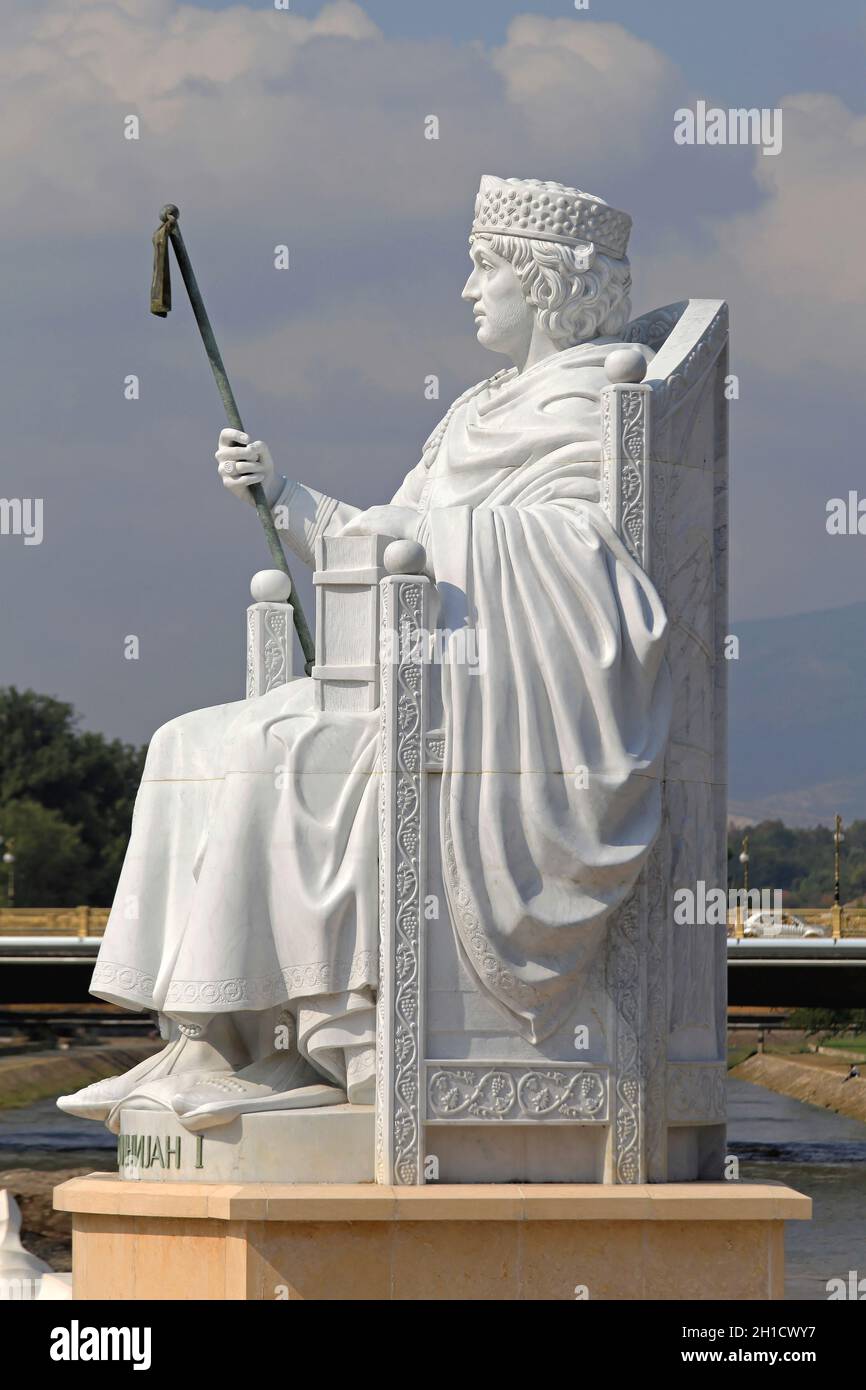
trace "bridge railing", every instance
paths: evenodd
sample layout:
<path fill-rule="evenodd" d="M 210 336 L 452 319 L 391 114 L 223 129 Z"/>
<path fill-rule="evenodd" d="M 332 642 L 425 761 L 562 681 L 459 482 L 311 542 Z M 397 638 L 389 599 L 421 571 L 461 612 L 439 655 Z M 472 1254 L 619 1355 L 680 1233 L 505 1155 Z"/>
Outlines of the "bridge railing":
<path fill-rule="evenodd" d="M 109 916 L 110 908 L 78 906 L 74 907 L 30 908 L 0 908 L 0 936 L 59 936 L 102 937 Z M 812 908 L 798 907 L 790 909 L 791 914 L 808 925 L 819 925 L 830 935 L 846 937 L 866 937 L 866 907 L 843 907 L 839 910 L 829 907 Z M 733 936 L 742 935 L 743 914 L 731 909 L 728 914 L 728 935 Z"/>
<path fill-rule="evenodd" d="M 86 937 L 101 936 L 104 932 L 110 909 L 86 906 L 73 907 L 39 908 L 0 908 L 0 936 L 67 936 Z"/>
<path fill-rule="evenodd" d="M 837 938 L 846 937 L 866 937 L 866 907 L 847 907 L 843 905 L 839 908 L 831 906 L 816 908 L 800 907 L 784 908 L 783 913 L 801 921 L 808 926 L 816 926 L 822 928 L 828 936 Z M 728 936 L 742 936 L 744 924 L 747 916 L 740 908 L 728 911 Z"/>

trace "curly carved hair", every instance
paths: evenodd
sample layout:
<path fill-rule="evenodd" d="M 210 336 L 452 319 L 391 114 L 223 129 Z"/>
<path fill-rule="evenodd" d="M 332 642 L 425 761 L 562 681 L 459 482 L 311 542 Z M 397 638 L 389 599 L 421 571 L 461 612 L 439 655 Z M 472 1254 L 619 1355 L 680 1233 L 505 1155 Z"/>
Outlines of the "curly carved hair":
<path fill-rule="evenodd" d="M 617 336 L 630 320 L 631 267 L 627 258 L 616 259 L 599 252 L 592 253 L 587 269 L 588 246 L 575 247 L 562 243 L 498 234 L 479 233 L 470 238 L 470 245 L 482 243 L 510 263 L 519 277 L 527 302 L 535 309 L 540 326 L 560 345 L 571 346 L 598 337 Z"/>

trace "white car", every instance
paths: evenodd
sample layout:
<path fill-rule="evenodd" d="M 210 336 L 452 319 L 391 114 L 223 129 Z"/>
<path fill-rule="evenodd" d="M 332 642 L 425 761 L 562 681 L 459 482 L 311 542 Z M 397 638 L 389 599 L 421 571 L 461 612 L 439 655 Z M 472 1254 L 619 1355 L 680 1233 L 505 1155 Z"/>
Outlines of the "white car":
<path fill-rule="evenodd" d="M 759 911 L 748 917 L 744 925 L 743 932 L 744 937 L 767 938 L 789 937 L 796 938 L 823 938 L 827 934 L 820 926 L 805 923 L 793 913 L 774 911 Z"/>

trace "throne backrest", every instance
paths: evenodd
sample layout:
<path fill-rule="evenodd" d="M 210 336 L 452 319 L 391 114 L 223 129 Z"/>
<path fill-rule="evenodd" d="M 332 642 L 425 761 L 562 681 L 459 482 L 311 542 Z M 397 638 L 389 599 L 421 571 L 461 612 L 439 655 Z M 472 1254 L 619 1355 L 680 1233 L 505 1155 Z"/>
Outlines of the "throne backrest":
<path fill-rule="evenodd" d="M 690 689 L 705 696 L 701 701 L 676 700 L 668 765 L 679 766 L 689 750 L 706 754 L 702 772 L 717 788 L 715 813 L 720 834 L 726 825 L 726 685 L 722 646 L 727 630 L 727 430 L 728 310 L 723 300 L 690 300 L 656 309 L 627 325 L 625 340 L 644 343 L 656 350 L 642 384 L 612 385 L 602 393 L 602 495 L 612 523 L 654 583 L 664 603 L 670 625 L 669 660 L 676 675 L 691 672 Z M 707 880 L 725 885 L 722 859 Z M 724 833 L 717 851 L 723 854 Z"/>
<path fill-rule="evenodd" d="M 700 455 L 702 467 L 727 453 L 727 428 L 721 367 L 727 370 L 728 305 L 716 300 L 690 300 L 664 306 L 632 320 L 623 332 L 624 341 L 648 346 L 656 353 L 642 381 L 609 386 L 602 394 L 602 504 L 631 552 L 662 591 L 666 571 L 665 554 L 652 557 L 653 523 L 653 497 L 666 482 L 659 476 L 666 464 L 695 464 L 691 454 Z M 700 439 L 690 440 L 702 407 L 704 411 Z"/>
<path fill-rule="evenodd" d="M 632 1079 L 640 1105 L 621 1104 L 615 1122 L 634 1139 L 617 1154 L 618 1181 L 675 1180 L 713 1170 L 713 1148 L 723 1144 L 726 977 L 723 929 L 673 924 L 673 891 L 726 886 L 726 774 L 727 682 L 723 648 L 727 627 L 728 447 L 726 385 L 728 365 L 728 312 L 724 301 L 690 300 L 656 309 L 627 325 L 625 340 L 649 345 L 656 352 L 641 383 L 610 385 L 602 394 L 602 499 L 614 526 L 659 591 L 668 619 L 668 660 L 673 686 L 673 715 L 664 771 L 662 829 L 636 892 L 641 941 L 614 926 L 610 940 L 621 943 L 620 960 L 634 960 L 629 947 L 639 944 L 640 969 L 630 984 L 612 971 L 621 1000 L 638 984 L 644 1005 L 639 1027 L 621 1016 L 617 1033 L 631 1033 L 642 1049 L 642 1063 Z M 621 1094 L 627 1093 L 629 1078 L 620 1078 Z"/>
<path fill-rule="evenodd" d="M 723 300 L 689 300 L 651 311 L 627 325 L 624 338 L 653 347 L 655 354 L 641 383 L 612 384 L 602 392 L 602 504 L 626 545 L 651 578 L 665 606 L 669 622 L 669 660 L 676 688 L 667 770 L 669 779 L 696 777 L 714 786 L 713 827 L 698 828 L 714 841 L 714 862 L 701 861 L 706 882 L 725 886 L 726 768 L 726 671 L 721 649 L 727 630 L 727 430 L 728 310 Z M 674 815 L 675 851 L 688 832 Z M 691 883 L 694 876 L 688 872 L 680 882 Z"/>

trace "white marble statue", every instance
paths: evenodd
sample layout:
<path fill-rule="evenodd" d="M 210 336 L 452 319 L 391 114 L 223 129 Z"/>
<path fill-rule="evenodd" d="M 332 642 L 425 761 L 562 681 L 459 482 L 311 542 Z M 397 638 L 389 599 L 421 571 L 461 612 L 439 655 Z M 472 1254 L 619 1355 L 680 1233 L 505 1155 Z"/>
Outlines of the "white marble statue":
<path fill-rule="evenodd" d="M 250 482 L 261 481 L 294 553 L 311 565 L 319 536 L 378 534 L 421 542 L 441 607 L 437 622 L 450 641 L 470 626 L 483 637 L 484 663 L 441 663 L 444 750 L 440 832 L 449 914 L 465 965 L 517 1035 L 534 1044 L 553 1033 L 571 1008 L 609 920 L 637 881 L 661 822 L 660 772 L 671 719 L 665 612 L 650 580 L 608 520 L 600 501 L 600 393 L 609 381 L 604 365 L 630 319 L 629 216 L 572 187 L 484 176 L 469 242 L 472 268 L 462 294 L 474 313 L 478 342 L 512 363 L 456 399 L 390 503 L 364 511 L 277 476 L 267 446 L 226 428 L 218 440 L 219 475 L 231 494 L 247 500 Z M 375 1000 L 378 978 L 378 712 L 331 713 L 316 707 L 313 680 L 304 677 L 250 700 L 189 713 L 159 729 L 151 742 L 122 874 L 90 988 L 99 998 L 161 1015 L 166 1047 L 131 1071 L 60 1099 L 61 1109 L 119 1126 L 122 1109 L 172 1109 L 188 1130 L 203 1130 L 255 1111 L 372 1101 L 376 1081 Z"/>

